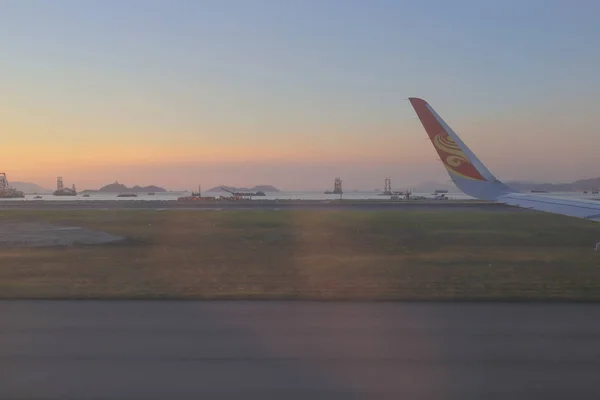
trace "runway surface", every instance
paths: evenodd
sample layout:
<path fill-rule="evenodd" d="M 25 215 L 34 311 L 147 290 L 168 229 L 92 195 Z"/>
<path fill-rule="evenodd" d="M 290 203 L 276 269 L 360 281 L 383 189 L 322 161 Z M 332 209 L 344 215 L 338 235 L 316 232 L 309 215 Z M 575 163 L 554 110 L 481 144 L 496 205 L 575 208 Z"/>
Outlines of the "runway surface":
<path fill-rule="evenodd" d="M 490 212 L 513 211 L 529 212 L 522 209 L 505 205 L 473 201 L 401 201 L 397 202 L 385 201 L 277 201 L 238 201 L 202 202 L 154 201 L 17 201 L 0 201 L 0 210 L 118 210 L 259 210 L 328 210 L 351 211 L 425 211 L 432 210 L 455 211 L 485 211 Z"/>
<path fill-rule="evenodd" d="M 234 398 L 245 399 L 402 399 L 600 399 L 600 304 L 360 303 L 242 302 L 2 301 L 0 310 L 0 399 L 168 399 Z"/>

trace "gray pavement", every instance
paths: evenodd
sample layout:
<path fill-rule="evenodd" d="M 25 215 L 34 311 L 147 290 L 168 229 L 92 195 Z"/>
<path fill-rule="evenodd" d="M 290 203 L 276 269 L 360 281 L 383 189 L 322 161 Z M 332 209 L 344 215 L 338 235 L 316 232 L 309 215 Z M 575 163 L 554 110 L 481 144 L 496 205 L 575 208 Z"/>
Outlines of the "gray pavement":
<path fill-rule="evenodd" d="M 600 399 L 600 304 L 442 303 L 333 303 L 305 302 L 49 301 L 1 301 L 0 309 L 0 399 L 194 399 L 230 398 L 251 399 L 379 399 Z"/>
<path fill-rule="evenodd" d="M 360 211 L 426 211 L 433 210 L 456 211 L 473 211 L 496 212 L 506 211 L 529 212 L 529 210 L 498 204 L 473 201 L 395 201 L 374 201 L 362 200 L 334 201 L 277 201 L 273 200 L 261 201 L 221 201 L 217 202 L 191 201 L 109 201 L 0 201 L 0 211 L 5 210 L 127 210 L 135 209 L 142 210 L 279 210 L 337 210 Z"/>

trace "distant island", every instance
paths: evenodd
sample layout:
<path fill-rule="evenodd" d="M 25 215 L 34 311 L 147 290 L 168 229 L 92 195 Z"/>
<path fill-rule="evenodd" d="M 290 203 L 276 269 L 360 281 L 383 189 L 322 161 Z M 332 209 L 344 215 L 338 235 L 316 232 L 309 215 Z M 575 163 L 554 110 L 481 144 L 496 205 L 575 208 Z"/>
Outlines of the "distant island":
<path fill-rule="evenodd" d="M 15 182 L 10 182 L 10 186 L 16 189 L 16 190 L 24 192 L 26 194 L 51 194 L 54 190 L 44 188 L 34 183 L 14 181 Z"/>
<path fill-rule="evenodd" d="M 152 185 L 143 187 L 137 185 L 130 188 L 122 184 L 115 182 L 116 183 L 106 185 L 101 188 L 97 190 L 85 190 L 80 193 L 86 194 L 97 193 L 146 193 L 167 192 L 164 188 Z"/>
<path fill-rule="evenodd" d="M 234 187 L 222 185 L 223 186 L 216 186 L 206 191 L 209 192 L 220 192 L 224 188 L 230 191 L 235 192 L 280 192 L 280 190 L 270 185 L 258 185 L 251 188 L 238 187 Z"/>

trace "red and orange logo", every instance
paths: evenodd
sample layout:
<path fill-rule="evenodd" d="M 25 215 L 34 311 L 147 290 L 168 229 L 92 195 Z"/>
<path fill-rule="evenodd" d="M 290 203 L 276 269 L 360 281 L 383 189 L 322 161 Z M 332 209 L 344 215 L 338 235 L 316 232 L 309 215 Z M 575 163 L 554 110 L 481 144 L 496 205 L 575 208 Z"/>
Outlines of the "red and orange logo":
<path fill-rule="evenodd" d="M 433 142 L 446 168 L 452 173 L 464 178 L 476 180 L 486 180 L 479 172 L 452 138 L 446 133 L 442 131 L 434 137 Z"/>

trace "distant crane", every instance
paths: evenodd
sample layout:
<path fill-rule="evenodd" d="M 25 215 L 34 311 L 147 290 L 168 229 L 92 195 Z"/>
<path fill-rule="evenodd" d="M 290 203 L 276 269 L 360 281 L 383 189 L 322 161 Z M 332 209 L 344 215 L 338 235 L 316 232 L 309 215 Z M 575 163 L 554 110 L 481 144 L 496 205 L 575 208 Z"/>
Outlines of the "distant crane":
<path fill-rule="evenodd" d="M 198 192 L 193 192 L 192 190 L 192 195 L 190 196 L 195 197 L 201 197 L 201 185 L 199 185 L 198 188 Z"/>
<path fill-rule="evenodd" d="M 339 178 L 335 178 L 334 185 L 334 189 L 333 193 L 336 194 L 343 194 L 342 184 L 342 180 L 338 177 Z"/>
<path fill-rule="evenodd" d="M 384 194 L 387 195 L 392 195 L 391 180 L 390 176 L 385 178 L 385 183 Z"/>
<path fill-rule="evenodd" d="M 241 200 L 246 198 L 251 199 L 252 196 L 251 192 L 250 194 L 240 193 L 234 192 L 223 187 L 221 187 L 221 189 L 231 194 L 233 199 L 236 200 Z"/>
<path fill-rule="evenodd" d="M 17 190 L 11 187 L 7 179 L 6 173 L 0 173 L 0 198 L 21 198 L 25 197 L 23 192 Z"/>
<path fill-rule="evenodd" d="M 57 187 L 56 191 L 53 193 L 55 196 L 76 196 L 77 194 L 74 184 L 72 188 L 68 188 L 64 187 L 63 180 L 61 176 L 57 177 Z"/>
<path fill-rule="evenodd" d="M 339 194 L 341 200 L 343 193 L 342 185 L 342 181 L 338 176 L 334 181 L 334 188 L 333 192 L 331 191 L 327 191 L 323 192 L 326 194 Z"/>
<path fill-rule="evenodd" d="M 6 190 L 10 188 L 6 175 L 6 173 L 0 173 L 0 190 Z"/>

